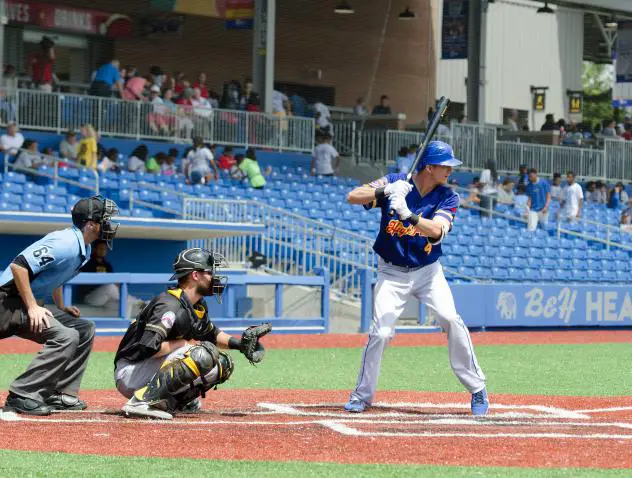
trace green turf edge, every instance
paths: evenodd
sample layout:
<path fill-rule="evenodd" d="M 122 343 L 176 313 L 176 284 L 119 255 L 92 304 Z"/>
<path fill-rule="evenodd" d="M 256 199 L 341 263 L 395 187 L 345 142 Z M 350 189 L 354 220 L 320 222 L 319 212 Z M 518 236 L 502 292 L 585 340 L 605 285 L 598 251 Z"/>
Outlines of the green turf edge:
<path fill-rule="evenodd" d="M 342 477 L 362 476 L 367 477 L 403 476 L 446 477 L 470 477 L 474 476 L 495 477 L 580 477 L 603 476 L 614 477 L 630 475 L 630 469 L 554 468 L 465 467 L 418 465 L 354 465 L 314 462 L 236 461 L 201 460 L 188 459 L 83 455 L 48 452 L 44 453 L 7 450 L 0 450 L 0 476 L 57 477 L 79 476 L 102 477 L 149 476 L 153 478 L 178 476 L 197 477 L 222 476 L 291 477 L 333 476 Z"/>
<path fill-rule="evenodd" d="M 632 377 L 632 347 L 627 343 L 603 344 L 539 345 L 500 345 L 476 347 L 479 361 L 487 377 L 488 390 L 492 394 L 591 396 L 629 396 Z M 362 348 L 332 348 L 328 349 L 280 349 L 268 351 L 265 361 L 256 367 L 250 366 L 240 353 L 232 353 L 236 366 L 230 380 L 220 387 L 227 388 L 351 390 L 355 383 L 361 360 Z M 378 390 L 400 390 L 442 392 L 462 392 L 463 388 L 449 368 L 447 347 L 391 347 L 385 352 Z M 82 385 L 82 390 L 114 388 L 112 353 L 97 352 L 92 354 Z M 32 358 L 32 354 L 0 354 L 0 390 L 6 390 L 13 379 L 22 373 Z"/>

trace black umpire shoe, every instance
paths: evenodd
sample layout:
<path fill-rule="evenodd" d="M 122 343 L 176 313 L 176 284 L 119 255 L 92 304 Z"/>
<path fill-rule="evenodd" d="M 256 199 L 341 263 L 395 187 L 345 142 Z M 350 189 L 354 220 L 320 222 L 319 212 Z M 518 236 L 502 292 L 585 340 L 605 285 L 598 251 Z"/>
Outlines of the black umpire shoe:
<path fill-rule="evenodd" d="M 36 400 L 19 396 L 12 393 L 9 393 L 5 403 L 4 411 L 13 411 L 22 414 L 42 416 L 46 416 L 51 414 L 52 408 L 44 403 Z"/>
<path fill-rule="evenodd" d="M 83 401 L 76 397 L 67 394 L 55 392 L 51 395 L 45 400 L 46 405 L 50 407 L 53 411 L 66 411 L 83 410 L 87 408 L 87 404 Z"/>

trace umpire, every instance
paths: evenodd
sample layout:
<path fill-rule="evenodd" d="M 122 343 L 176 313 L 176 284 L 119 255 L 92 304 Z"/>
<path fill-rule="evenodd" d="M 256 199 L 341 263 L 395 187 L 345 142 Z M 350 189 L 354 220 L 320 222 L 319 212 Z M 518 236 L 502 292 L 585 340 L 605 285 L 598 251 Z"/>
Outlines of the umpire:
<path fill-rule="evenodd" d="M 95 327 L 93 323 L 79 318 L 80 312 L 78 308 L 63 304 L 62 285 L 79 273 L 80 269 L 90 256 L 92 242 L 98 239 L 106 240 L 110 249 L 119 224 L 110 222 L 111 217 L 119 213 L 114 201 L 97 196 L 82 199 L 75 204 L 72 210 L 73 227 L 50 233 L 21 252 L 0 276 L 0 339 L 15 335 L 44 345 L 25 371 L 11 384 L 4 410 L 33 415 L 48 415 L 54 410 L 83 410 L 87 406 L 78 396 L 81 380 L 85 370 L 95 334 Z M 42 306 L 43 299 L 51 296 L 59 311 L 54 314 Z"/>

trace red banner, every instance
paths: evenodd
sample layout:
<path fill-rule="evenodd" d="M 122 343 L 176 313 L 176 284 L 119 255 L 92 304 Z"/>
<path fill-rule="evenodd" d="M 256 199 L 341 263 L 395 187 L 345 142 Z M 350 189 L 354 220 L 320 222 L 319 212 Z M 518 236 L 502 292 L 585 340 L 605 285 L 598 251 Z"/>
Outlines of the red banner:
<path fill-rule="evenodd" d="M 27 0 L 7 0 L 7 16 L 9 21 L 14 23 L 34 25 L 42 28 L 68 31 L 86 34 L 98 34 L 111 36 L 122 36 L 129 33 L 131 29 L 131 23 L 128 17 L 101 11 L 75 8 L 34 2 Z M 118 23 L 116 30 L 116 35 L 113 34 L 112 28 L 114 23 Z M 121 28 L 120 22 L 128 24 L 128 28 Z"/>

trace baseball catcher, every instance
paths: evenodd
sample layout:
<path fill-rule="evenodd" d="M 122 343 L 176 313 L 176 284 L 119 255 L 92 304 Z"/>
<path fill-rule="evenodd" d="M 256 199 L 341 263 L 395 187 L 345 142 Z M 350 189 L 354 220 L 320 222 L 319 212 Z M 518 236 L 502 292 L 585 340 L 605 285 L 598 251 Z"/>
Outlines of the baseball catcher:
<path fill-rule="evenodd" d="M 205 392 L 230 379 L 234 366 L 231 357 L 221 349 L 238 349 L 253 364 L 263 360 L 265 350 L 259 339 L 271 331 L 271 324 L 264 324 L 247 329 L 239 340 L 218 329 L 209 318 L 204 296 L 214 296 L 219 303 L 227 282 L 226 276 L 218 275 L 218 269 L 226 267 L 227 263 L 221 254 L 206 249 L 190 248 L 179 253 L 173 265 L 174 273 L 171 279 L 177 279 L 177 286 L 158 295 L 145 307 L 131 324 L 121 342 L 115 358 L 115 378 L 117 390 L 129 400 L 122 410 L 128 416 L 170 419 L 178 412 L 197 412 L 201 406 L 200 396 L 205 397 Z"/>

